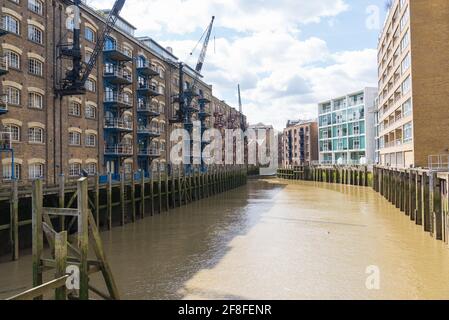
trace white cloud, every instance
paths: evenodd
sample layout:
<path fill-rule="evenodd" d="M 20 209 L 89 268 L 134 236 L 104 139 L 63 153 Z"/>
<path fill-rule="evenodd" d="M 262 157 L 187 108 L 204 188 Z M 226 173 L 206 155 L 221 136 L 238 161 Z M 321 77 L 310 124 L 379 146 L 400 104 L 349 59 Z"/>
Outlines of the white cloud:
<path fill-rule="evenodd" d="M 216 23 L 219 33 L 215 42 L 210 45 L 203 73 L 207 82 L 213 85 L 215 94 L 232 105 L 236 105 L 237 83 L 241 84 L 245 112 L 251 123 L 264 122 L 272 124 L 280 130 L 288 119 L 317 117 L 317 102 L 353 91 L 374 83 L 376 78 L 376 51 L 372 49 L 331 53 L 326 42 L 318 37 L 301 38 L 300 28 L 306 24 L 317 23 L 324 18 L 330 23 L 335 23 L 338 15 L 349 8 L 344 0 L 250 0 L 128 0 L 123 11 L 123 16 L 139 29 L 138 35 L 146 34 L 157 40 L 161 38 L 174 40 L 158 41 L 164 46 L 171 46 L 178 57 L 194 66 L 196 57 L 188 57 L 188 54 L 198 41 L 198 31 L 194 36 L 190 33 L 206 28 L 212 15 L 217 15 Z M 113 0 L 94 0 L 90 2 L 98 7 L 107 8 L 112 6 Z"/>

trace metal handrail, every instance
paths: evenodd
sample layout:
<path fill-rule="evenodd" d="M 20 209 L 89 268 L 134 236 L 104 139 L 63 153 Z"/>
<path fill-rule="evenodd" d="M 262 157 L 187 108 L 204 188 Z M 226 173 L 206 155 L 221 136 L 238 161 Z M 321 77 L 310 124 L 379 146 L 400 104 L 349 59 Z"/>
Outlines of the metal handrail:
<path fill-rule="evenodd" d="M 133 106 L 133 102 L 132 99 L 125 98 L 125 95 L 121 94 L 113 93 L 115 94 L 105 94 L 104 98 L 104 102 L 107 103 L 121 103 L 129 106 Z"/>
<path fill-rule="evenodd" d="M 113 66 L 113 67 L 105 65 L 103 75 L 106 76 L 114 76 L 122 78 L 130 82 L 132 82 L 132 76 L 127 69 L 119 67 Z"/>
<path fill-rule="evenodd" d="M 6 70 L 7 71 L 9 70 L 8 57 L 6 56 L 2 57 L 0 57 L 0 69 Z"/>
<path fill-rule="evenodd" d="M 140 125 L 138 127 L 138 132 L 147 132 L 155 134 L 160 134 L 161 132 L 161 130 L 159 128 L 150 126 Z"/>
<path fill-rule="evenodd" d="M 107 52 L 108 51 L 117 51 L 121 53 L 130 58 L 132 58 L 133 57 L 131 52 L 129 52 L 123 48 L 123 47 L 116 43 L 107 42 L 104 44 L 103 51 Z"/>
<path fill-rule="evenodd" d="M 132 155 L 133 153 L 133 146 L 128 144 L 120 144 L 110 145 L 106 144 L 105 147 L 105 153 L 108 154 L 119 154 Z"/>
<path fill-rule="evenodd" d="M 121 119 L 115 118 L 105 118 L 105 128 L 116 128 L 120 129 L 133 130 L 133 126 L 132 122 Z"/>

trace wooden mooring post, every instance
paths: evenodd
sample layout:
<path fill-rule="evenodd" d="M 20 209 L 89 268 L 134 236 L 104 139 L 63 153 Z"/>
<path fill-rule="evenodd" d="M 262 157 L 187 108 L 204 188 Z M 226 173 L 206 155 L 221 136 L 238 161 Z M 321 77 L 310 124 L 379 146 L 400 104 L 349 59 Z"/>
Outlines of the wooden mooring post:
<path fill-rule="evenodd" d="M 201 172 L 200 167 L 196 166 L 194 172 L 190 175 L 186 175 L 183 168 L 179 166 L 157 172 L 149 177 L 145 177 L 144 172 L 139 172 L 139 180 L 132 174 L 120 173 L 120 181 L 114 180 L 111 172 L 102 178 L 98 175 L 90 177 L 86 180 L 88 184 L 87 206 L 93 216 L 97 228 L 111 230 L 114 225 L 124 225 L 130 222 L 135 222 L 138 216 L 142 219 L 148 214 L 154 215 L 191 202 L 216 195 L 247 183 L 247 166 L 210 166 L 207 172 Z M 25 201 L 26 195 L 22 189 L 19 198 L 18 185 L 14 180 L 11 184 L 10 196 L 2 201 L 8 201 L 10 212 L 8 225 L 0 225 L 0 232 L 5 231 L 9 233 L 11 260 L 19 260 L 20 236 L 22 227 L 32 225 L 34 229 L 39 222 L 31 220 L 19 220 L 27 214 L 19 214 L 21 201 Z M 48 197 L 48 203 L 52 203 L 62 210 L 76 207 L 78 203 L 78 195 L 77 184 L 60 176 L 56 184 L 50 188 L 47 185 L 44 193 L 42 181 L 36 179 L 29 191 L 31 195 L 40 192 Z M 76 227 L 77 220 L 68 215 L 57 215 L 52 222 L 59 231 L 69 231 Z M 32 241 L 38 257 L 40 239 L 33 236 Z M 39 206 L 35 202 L 43 198 L 36 195 L 31 198 L 35 209 L 39 214 Z M 306 178 L 303 168 L 297 169 L 297 178 Z M 37 273 L 34 277 L 34 285 L 39 287 L 39 276 Z M 54 236 L 49 240 L 55 242 Z"/>

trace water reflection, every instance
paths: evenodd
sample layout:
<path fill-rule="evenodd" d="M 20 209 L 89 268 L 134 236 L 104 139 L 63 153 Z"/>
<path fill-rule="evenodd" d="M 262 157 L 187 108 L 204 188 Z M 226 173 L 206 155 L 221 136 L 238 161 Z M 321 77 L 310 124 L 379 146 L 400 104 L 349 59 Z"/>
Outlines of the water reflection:
<path fill-rule="evenodd" d="M 128 299 L 348 299 L 386 299 L 449 298 L 449 283 L 449 254 L 443 243 L 434 240 L 384 199 L 368 188 L 310 182 L 282 182 L 275 179 L 251 180 L 247 186 L 179 208 L 102 234 L 107 255 L 123 298 Z M 19 262 L 0 264 L 0 297 L 31 282 L 31 258 L 25 255 Z M 372 265 L 378 266 L 381 272 L 380 290 L 367 290 L 366 285 L 366 268 Z M 96 286 L 102 287 L 100 276 L 92 280 Z"/>

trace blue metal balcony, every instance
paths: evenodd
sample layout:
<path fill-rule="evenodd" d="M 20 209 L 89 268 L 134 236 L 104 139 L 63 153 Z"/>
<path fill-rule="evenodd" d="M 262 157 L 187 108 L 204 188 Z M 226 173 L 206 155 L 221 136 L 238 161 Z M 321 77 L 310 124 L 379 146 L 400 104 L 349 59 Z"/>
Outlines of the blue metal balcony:
<path fill-rule="evenodd" d="M 147 116 L 152 117 L 158 117 L 160 114 L 159 109 L 157 105 L 146 102 L 139 102 L 137 108 L 137 112 L 146 114 Z"/>
<path fill-rule="evenodd" d="M 128 144 L 106 144 L 105 146 L 105 150 L 104 154 L 107 156 L 124 157 L 129 157 L 133 155 L 133 146 Z"/>
<path fill-rule="evenodd" d="M 147 62 L 138 61 L 136 71 L 143 76 L 152 77 L 158 76 L 159 75 L 159 71 L 157 70 Z"/>
<path fill-rule="evenodd" d="M 153 97 L 159 96 L 161 95 L 158 91 L 157 87 L 151 84 L 147 83 L 143 84 L 138 84 L 138 86 L 137 90 L 140 94 Z"/>
<path fill-rule="evenodd" d="M 7 57 L 1 57 L 0 60 L 0 76 L 7 74 L 9 72 L 8 67 L 8 62 Z"/>
<path fill-rule="evenodd" d="M 154 138 L 159 137 L 161 134 L 159 128 L 150 126 L 140 125 L 137 129 L 137 133 L 140 135 L 145 135 Z"/>
<path fill-rule="evenodd" d="M 121 119 L 115 118 L 105 118 L 104 129 L 107 130 L 111 130 L 119 132 L 131 132 L 133 131 L 133 127 L 132 122 L 125 121 Z"/>
<path fill-rule="evenodd" d="M 132 76 L 129 71 L 123 68 L 117 67 L 118 66 L 105 65 L 103 74 L 104 80 L 105 80 L 112 84 L 121 85 L 128 85 L 132 84 Z"/>
<path fill-rule="evenodd" d="M 132 109 L 133 107 L 133 103 L 132 98 L 129 98 L 129 97 L 122 94 L 118 94 L 116 93 L 110 94 L 106 93 L 104 99 L 105 108 L 106 107 L 117 107 L 127 109 Z"/>
<path fill-rule="evenodd" d="M 105 58 L 107 58 L 111 60 L 123 62 L 129 62 L 133 60 L 132 54 L 115 43 L 111 42 L 106 42 L 103 49 L 104 54 Z"/>
<path fill-rule="evenodd" d="M 3 36 L 8 34 L 9 32 L 7 28 L 6 22 L 3 17 L 1 17 L 0 22 L 0 36 Z"/>
<path fill-rule="evenodd" d="M 8 112 L 8 108 L 7 97 L 6 95 L 0 95 L 0 115 L 5 114 Z"/>
<path fill-rule="evenodd" d="M 139 149 L 138 154 L 139 157 L 146 157 L 153 158 L 157 158 L 161 156 L 161 153 L 159 149 L 155 148 L 141 148 L 143 149 Z"/>

